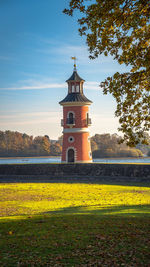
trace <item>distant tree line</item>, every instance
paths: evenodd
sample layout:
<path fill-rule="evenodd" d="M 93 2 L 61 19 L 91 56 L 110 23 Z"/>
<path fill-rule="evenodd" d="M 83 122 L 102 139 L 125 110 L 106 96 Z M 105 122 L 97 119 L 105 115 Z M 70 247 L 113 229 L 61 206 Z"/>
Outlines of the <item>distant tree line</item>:
<path fill-rule="evenodd" d="M 48 135 L 42 136 L 35 136 L 37 137 L 30 136 L 24 133 L 15 132 L 7 130 L 9 131 L 0 131 L 0 157 L 9 157 L 26 156 L 30 157 L 35 156 L 60 156 L 62 152 L 62 136 L 56 140 L 51 140 Z M 116 157 L 141 157 L 144 155 L 150 156 L 150 146 L 146 145 L 139 144 L 134 148 L 130 148 L 124 143 L 119 144 L 121 137 L 116 134 L 95 134 L 91 139 L 91 146 L 93 158 Z M 150 140 L 150 136 L 146 136 Z"/>
<path fill-rule="evenodd" d="M 141 144 L 139 144 L 134 148 L 132 148 L 128 146 L 124 143 L 119 143 L 121 139 L 121 137 L 116 134 L 96 134 L 92 137 L 91 138 L 91 145 L 93 157 L 94 158 L 119 157 L 141 157 L 145 155 L 150 156 L 150 146 Z M 148 135 L 147 137 L 147 139 L 148 137 L 150 142 L 150 138 Z"/>
<path fill-rule="evenodd" d="M 38 136 L 34 138 L 24 133 L 24 134 L 18 132 L 8 131 L 2 132 L 4 131 L 0 131 L 0 157 L 4 156 L 8 157 L 19 156 L 57 156 L 61 155 L 62 150 L 62 146 L 60 145 L 59 141 L 55 141 L 51 140 L 50 139 L 48 135 L 42 136 Z"/>

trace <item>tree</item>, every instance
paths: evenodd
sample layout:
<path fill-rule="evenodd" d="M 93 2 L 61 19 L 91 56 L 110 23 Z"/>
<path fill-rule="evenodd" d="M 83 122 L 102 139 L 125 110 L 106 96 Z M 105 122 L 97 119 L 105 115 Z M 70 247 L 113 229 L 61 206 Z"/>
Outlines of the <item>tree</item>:
<path fill-rule="evenodd" d="M 37 136 L 36 138 L 35 136 L 33 143 L 33 147 L 35 151 L 36 154 L 40 156 L 41 155 L 49 155 L 50 151 L 50 143 L 48 138 L 44 136 L 45 137 L 41 136 Z"/>
<path fill-rule="evenodd" d="M 60 145 L 61 147 L 63 144 L 63 135 L 58 138 L 58 142 Z"/>
<path fill-rule="evenodd" d="M 98 149 L 98 146 L 96 142 L 92 139 L 90 140 L 91 142 L 91 150 L 94 151 Z"/>
<path fill-rule="evenodd" d="M 112 77 L 107 77 L 100 85 L 103 89 L 103 93 L 106 94 L 110 93 L 115 99 L 117 103 L 115 114 L 119 118 L 120 126 L 119 130 L 125 134 L 121 141 L 126 141 L 127 145 L 134 146 L 139 143 L 147 144 L 148 142 L 144 133 L 149 131 L 150 127 L 150 97 L 149 93 L 150 89 L 150 26 L 149 22 L 150 18 L 150 5 L 148 0 L 69 0 L 69 8 L 64 10 L 63 12 L 71 16 L 73 15 L 75 10 L 78 10 L 83 16 L 78 19 L 79 27 L 79 32 L 81 36 L 86 36 L 86 41 L 90 54 L 90 58 L 93 59 L 104 53 L 106 57 L 109 53 L 120 64 L 124 64 L 130 68 L 130 71 L 123 73 L 116 72 Z"/>
<path fill-rule="evenodd" d="M 95 134 L 95 135 L 91 137 L 91 143 L 94 142 L 97 146 L 97 148 L 96 149 L 92 149 L 92 152 L 93 158 L 98 158 L 123 157 L 139 157 L 143 156 L 143 155 L 142 151 L 136 148 L 136 149 L 131 148 L 128 146 L 127 146 L 125 142 L 120 144 L 119 145 L 119 141 L 121 137 L 116 134 L 113 134 L 111 135 L 107 133 L 108 134 Z"/>
<path fill-rule="evenodd" d="M 62 149 L 61 145 L 57 142 L 53 143 L 55 144 L 51 144 L 50 148 L 51 152 L 51 155 L 56 156 L 60 156 L 62 151 Z"/>

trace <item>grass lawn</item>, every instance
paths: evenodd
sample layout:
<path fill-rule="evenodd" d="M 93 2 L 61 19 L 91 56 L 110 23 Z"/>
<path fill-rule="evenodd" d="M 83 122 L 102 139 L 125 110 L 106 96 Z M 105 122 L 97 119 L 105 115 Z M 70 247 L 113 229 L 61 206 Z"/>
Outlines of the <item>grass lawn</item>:
<path fill-rule="evenodd" d="M 0 184 L 0 266 L 64 266 L 142 266 L 150 266 L 150 211 L 149 207 L 150 203 L 150 185 L 116 185 L 61 183 L 17 183 L 13 184 Z"/>

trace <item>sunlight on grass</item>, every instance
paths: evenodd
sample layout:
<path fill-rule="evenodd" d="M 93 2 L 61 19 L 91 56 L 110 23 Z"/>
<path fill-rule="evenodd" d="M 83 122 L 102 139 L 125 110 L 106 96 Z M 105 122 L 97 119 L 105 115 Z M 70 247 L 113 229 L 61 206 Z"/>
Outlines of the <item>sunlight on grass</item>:
<path fill-rule="evenodd" d="M 37 214 L 51 212 L 58 212 L 65 211 L 69 213 L 90 213 L 88 212 L 111 214 L 134 213 L 136 209 L 136 213 L 150 213 L 148 206 L 150 203 L 150 188 L 148 187 L 112 185 L 86 184 L 75 184 L 55 183 L 51 184 L 45 183 L 18 184 L 0 184 L 0 216 L 6 217 L 11 216 L 20 215 Z M 137 206 L 132 209 L 127 208 L 131 206 Z M 145 208 L 142 207 L 145 205 Z"/>

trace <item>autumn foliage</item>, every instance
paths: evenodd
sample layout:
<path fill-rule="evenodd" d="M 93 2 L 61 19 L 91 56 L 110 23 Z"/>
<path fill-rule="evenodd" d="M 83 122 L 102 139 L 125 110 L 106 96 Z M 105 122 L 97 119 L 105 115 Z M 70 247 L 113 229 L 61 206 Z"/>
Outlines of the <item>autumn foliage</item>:
<path fill-rule="evenodd" d="M 42 136 L 35 136 L 37 137 L 30 136 L 24 133 L 15 132 L 11 131 L 0 131 L 0 157 L 5 157 L 28 156 L 60 156 L 62 151 L 62 136 L 57 139 L 59 140 L 51 140 L 48 135 Z M 140 157 L 144 155 L 149 155 L 150 151 L 150 146 L 144 145 L 140 143 L 135 148 L 131 148 L 127 146 L 125 142 L 119 145 L 121 138 L 118 134 L 106 134 L 96 134 L 91 137 L 91 147 L 93 158 L 117 157 Z M 146 139 L 150 140 L 149 134 Z"/>
<path fill-rule="evenodd" d="M 148 144 L 148 141 L 144 133 L 150 131 L 150 64 L 149 66 L 150 58 L 150 6 L 148 0 L 76 0 L 68 0 L 69 7 L 63 11 L 66 14 L 72 16 L 77 9 L 77 14 L 79 26 L 79 32 L 81 36 L 85 36 L 91 59 L 95 58 L 102 54 L 106 56 L 110 55 L 120 64 L 125 64 L 129 70 L 123 73 L 117 72 L 111 77 L 107 77 L 101 84 L 104 94 L 110 93 L 115 99 L 117 105 L 115 115 L 119 118 L 120 126 L 119 130 L 123 132 L 124 136 L 121 141 L 125 140 L 128 145 L 134 146 L 140 142 L 144 144 Z"/>
<path fill-rule="evenodd" d="M 24 134 L 18 132 L 8 131 L 2 132 L 4 131 L 0 131 L 0 156 L 51 156 L 58 156 L 61 154 L 62 148 L 58 140 L 54 141 L 50 140 L 48 136 L 47 135 L 43 136 L 38 136 L 34 138 L 24 133 Z"/>

